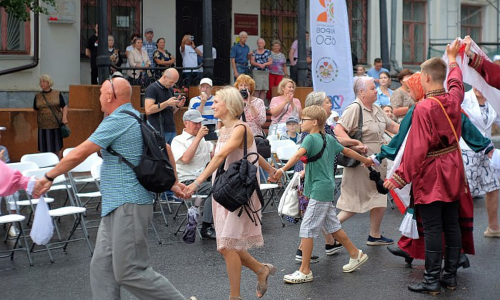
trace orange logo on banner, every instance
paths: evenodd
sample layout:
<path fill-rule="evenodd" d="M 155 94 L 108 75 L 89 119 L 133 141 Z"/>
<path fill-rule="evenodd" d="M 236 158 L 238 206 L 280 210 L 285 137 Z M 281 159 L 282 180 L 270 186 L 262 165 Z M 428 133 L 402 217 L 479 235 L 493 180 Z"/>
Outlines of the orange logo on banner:
<path fill-rule="evenodd" d="M 326 23 L 328 19 L 328 14 L 333 20 L 334 12 L 334 7 L 333 3 L 330 3 L 328 8 L 326 7 L 325 0 L 318 0 L 321 6 L 325 8 L 325 11 L 319 14 L 317 18 L 317 21 L 320 22 L 324 22 Z"/>

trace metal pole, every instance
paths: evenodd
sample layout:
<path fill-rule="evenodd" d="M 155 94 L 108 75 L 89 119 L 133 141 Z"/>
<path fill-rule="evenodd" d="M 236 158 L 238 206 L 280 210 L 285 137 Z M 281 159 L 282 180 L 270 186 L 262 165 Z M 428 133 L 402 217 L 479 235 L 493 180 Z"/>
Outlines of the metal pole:
<path fill-rule="evenodd" d="M 213 79 L 214 71 L 214 59 L 212 55 L 212 10 L 212 0 L 203 0 L 203 77 Z"/>
<path fill-rule="evenodd" d="M 306 32 L 306 0 L 298 0 L 297 10 L 298 22 L 298 60 L 296 65 L 297 69 L 298 81 L 298 86 L 306 86 L 307 69 L 308 67 L 306 59 L 306 42 L 305 38 Z"/>
<path fill-rule="evenodd" d="M 98 54 L 96 59 L 96 63 L 98 68 L 98 81 L 101 85 L 109 76 L 110 59 L 107 48 L 107 35 L 108 30 L 107 25 L 107 0 L 99 0 L 99 17 L 98 26 L 99 24 L 98 33 Z"/>
<path fill-rule="evenodd" d="M 381 56 L 383 63 L 383 67 L 387 69 L 388 70 L 390 70 L 390 66 L 388 46 L 388 37 L 387 14 L 387 5 L 386 0 L 381 0 L 379 1 L 380 5 L 380 31 L 381 39 L 380 37 Z M 396 30 L 395 28 L 391 28 L 391 30 Z"/>

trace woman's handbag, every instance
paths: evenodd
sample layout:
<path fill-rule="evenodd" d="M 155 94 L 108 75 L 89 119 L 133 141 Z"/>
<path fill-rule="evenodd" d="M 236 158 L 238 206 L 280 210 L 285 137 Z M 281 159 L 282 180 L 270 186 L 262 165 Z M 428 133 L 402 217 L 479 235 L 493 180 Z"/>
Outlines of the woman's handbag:
<path fill-rule="evenodd" d="M 278 213 L 281 217 L 283 215 L 290 216 L 296 218 L 300 218 L 301 214 L 300 215 L 299 202 L 299 194 L 298 189 L 300 182 L 300 172 L 296 172 L 283 193 L 279 203 L 278 209 Z"/>
<path fill-rule="evenodd" d="M 42 95 L 47 105 L 51 111 L 57 123 L 58 123 L 62 138 L 66 138 L 70 136 L 71 132 L 70 128 L 65 124 L 63 124 L 61 120 L 60 122 L 54 111 L 47 100 L 45 96 L 42 91 Z"/>
<path fill-rule="evenodd" d="M 257 177 L 258 168 L 254 165 L 258 160 L 258 154 L 254 152 L 247 153 L 247 130 L 244 124 L 239 124 L 235 126 L 244 126 L 245 130 L 244 139 L 244 153 L 243 158 L 230 164 L 227 170 L 223 169 L 225 162 L 219 166 L 212 188 L 213 199 L 229 211 L 232 212 L 239 210 L 239 218 L 244 210 L 250 219 L 257 227 L 257 222 L 262 224 L 258 214 L 259 210 L 255 210 L 250 199 L 254 192 L 256 192 L 262 207 L 265 203 L 262 195 Z M 252 155 L 257 157 L 254 161 L 249 161 L 248 157 Z"/>
<path fill-rule="evenodd" d="M 338 156 L 337 160 L 339 165 L 346 167 L 355 167 L 359 165 L 360 161 L 357 160 L 346 156 L 341 152 Z M 359 112 L 358 129 L 350 138 L 361 141 L 362 137 L 362 129 L 363 123 L 362 108 L 360 104 L 356 102 L 352 103 L 358 105 L 360 110 Z"/>

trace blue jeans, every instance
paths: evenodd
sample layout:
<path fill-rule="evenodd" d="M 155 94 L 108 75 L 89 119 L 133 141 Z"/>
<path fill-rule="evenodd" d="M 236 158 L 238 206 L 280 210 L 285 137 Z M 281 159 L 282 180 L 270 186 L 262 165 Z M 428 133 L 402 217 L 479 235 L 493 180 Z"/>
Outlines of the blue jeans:
<path fill-rule="evenodd" d="M 237 71 L 240 75 L 243 74 L 250 75 L 250 70 L 248 66 L 240 65 L 236 64 L 236 67 Z M 235 77 L 235 81 L 237 78 L 238 77 Z"/>
<path fill-rule="evenodd" d="M 165 140 L 167 144 L 171 145 L 171 143 L 173 139 L 176 135 L 176 132 L 165 132 Z"/>

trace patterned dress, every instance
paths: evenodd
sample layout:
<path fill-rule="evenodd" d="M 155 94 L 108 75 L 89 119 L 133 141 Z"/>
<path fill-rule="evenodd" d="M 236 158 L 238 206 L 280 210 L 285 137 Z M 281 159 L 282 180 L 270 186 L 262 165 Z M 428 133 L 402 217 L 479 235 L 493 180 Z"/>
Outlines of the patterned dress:
<path fill-rule="evenodd" d="M 470 191 L 473 197 L 479 196 L 499 189 L 500 187 L 499 181 L 494 171 L 490 166 L 490 159 L 482 152 L 476 153 L 472 150 L 462 149 L 462 155 L 465 167 L 466 175 L 468 180 Z M 488 124 L 489 109 L 493 109 L 488 105 L 480 105 L 480 109 L 484 124 Z"/>
<path fill-rule="evenodd" d="M 216 231 L 217 250 L 226 249 L 240 251 L 246 251 L 255 247 L 262 247 L 264 243 L 262 233 L 262 228 L 260 223 L 255 224 L 246 213 L 242 213 L 238 218 L 239 209 L 232 213 L 226 209 L 215 200 L 212 200 L 212 207 L 214 219 L 214 227 Z M 220 131 L 220 135 L 216 146 L 215 155 L 221 150 L 230 137 L 234 127 L 230 128 L 222 127 Z M 225 168 L 233 162 L 240 160 L 243 156 L 243 149 L 238 148 L 231 153 L 226 157 Z M 261 207 L 260 201 L 255 192 L 251 198 L 252 204 L 255 210 L 259 210 Z M 247 151 L 249 152 L 257 152 L 254 141 Z M 216 170 L 212 176 L 214 180 L 216 176 Z M 250 132 L 248 125 L 244 125 L 247 127 L 247 132 Z M 259 178 L 259 173 L 256 177 Z M 258 168 L 258 161 L 256 165 Z M 245 124 L 242 122 L 239 124 Z"/>

